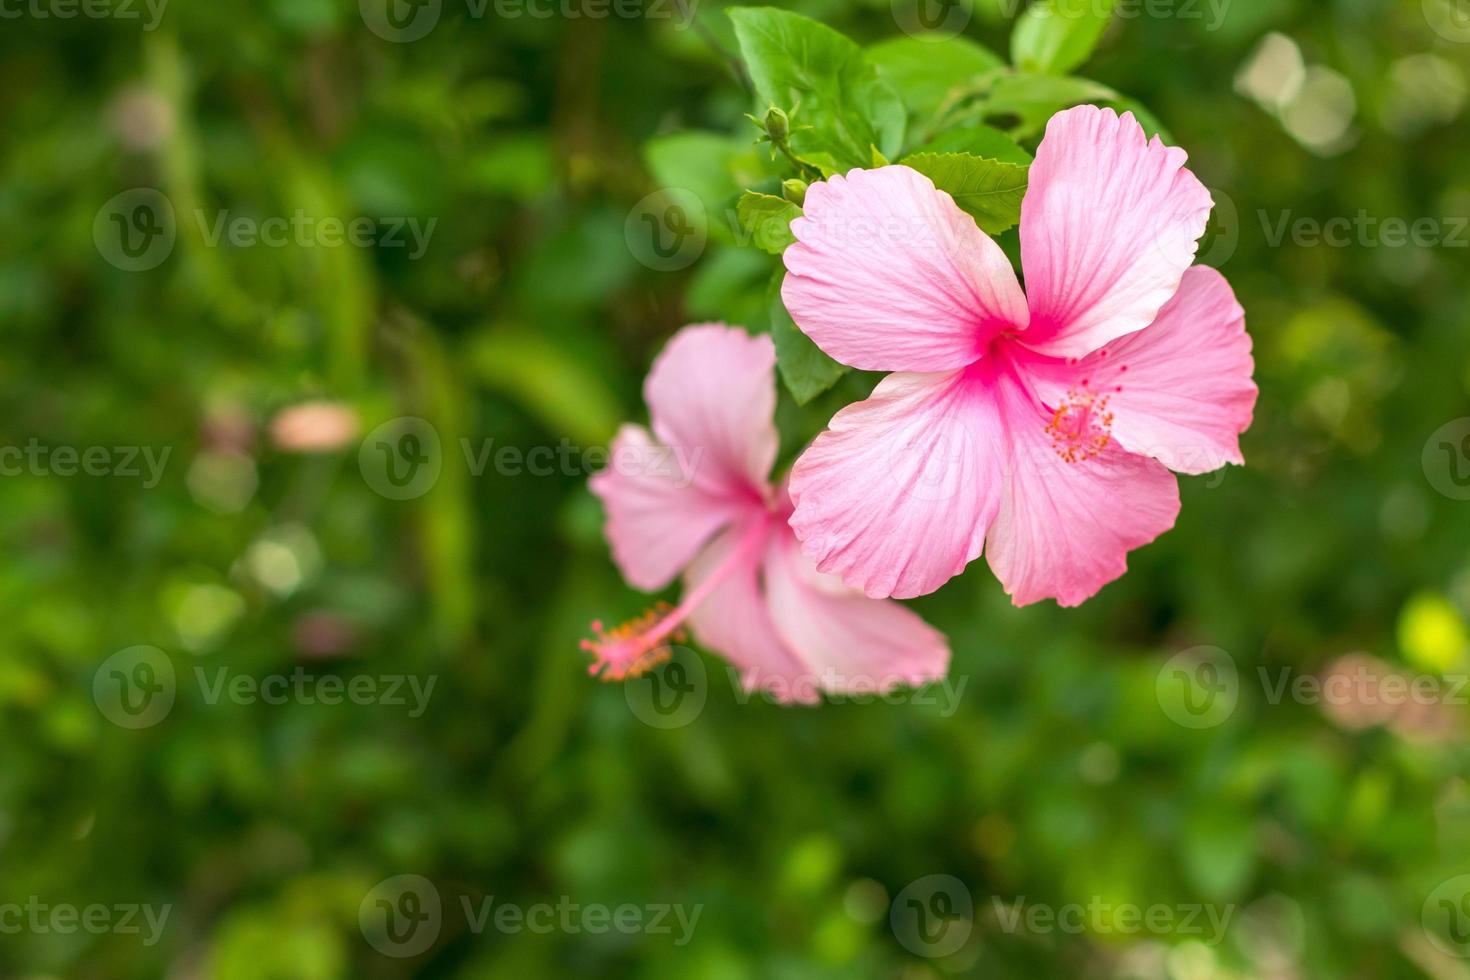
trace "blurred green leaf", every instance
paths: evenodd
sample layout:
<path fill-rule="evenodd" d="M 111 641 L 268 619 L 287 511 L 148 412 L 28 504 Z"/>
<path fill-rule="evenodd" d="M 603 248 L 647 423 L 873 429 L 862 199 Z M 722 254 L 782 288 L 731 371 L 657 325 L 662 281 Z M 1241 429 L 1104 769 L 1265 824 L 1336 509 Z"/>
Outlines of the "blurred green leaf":
<path fill-rule="evenodd" d="M 689 131 L 654 138 L 646 143 L 643 150 L 645 160 L 660 189 L 682 189 L 692 192 L 704 206 L 705 215 L 692 215 L 692 220 L 702 220 L 709 232 L 720 241 L 728 241 L 732 238 L 730 225 L 722 219 L 727 205 L 742 189 L 734 170 L 738 158 L 750 152 L 750 146 L 743 141 L 724 134 Z"/>
<path fill-rule="evenodd" d="M 918 37 L 904 36 L 883 41 L 869 47 L 866 52 L 868 61 L 876 66 L 880 75 L 893 84 L 914 119 L 931 117 L 952 94 L 965 89 L 986 73 L 1004 67 L 1004 60 L 965 36 L 943 37 Z"/>
<path fill-rule="evenodd" d="M 607 442 L 622 418 L 618 401 L 599 375 L 542 334 L 516 327 L 502 326 L 483 334 L 475 340 L 468 358 L 473 376 L 521 402 L 545 423 L 549 431 L 564 433 L 588 446 Z"/>
<path fill-rule="evenodd" d="M 833 386 L 849 369 L 820 350 L 813 341 L 798 329 L 788 312 L 781 297 L 781 288 L 785 272 L 779 272 L 772 280 L 768 294 L 768 304 L 772 335 L 776 349 L 778 367 L 782 378 L 797 404 L 805 404 Z"/>
<path fill-rule="evenodd" d="M 1107 26 L 1112 14 L 1115 0 L 1036 0 L 1018 19 L 1011 38 L 1011 55 L 1013 64 L 1020 70 L 1049 74 L 1065 75 L 1087 60 Z"/>

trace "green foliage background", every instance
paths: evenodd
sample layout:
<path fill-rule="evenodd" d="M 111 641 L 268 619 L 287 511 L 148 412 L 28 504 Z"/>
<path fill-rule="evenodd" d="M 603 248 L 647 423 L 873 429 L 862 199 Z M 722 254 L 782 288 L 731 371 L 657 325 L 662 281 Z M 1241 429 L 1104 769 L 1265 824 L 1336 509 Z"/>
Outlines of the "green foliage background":
<path fill-rule="evenodd" d="M 1080 609 L 1012 608 L 983 562 L 916 607 L 952 637 L 958 712 L 918 703 L 790 709 L 736 699 L 720 661 L 707 655 L 709 700 L 691 725 L 664 731 L 640 722 L 620 687 L 589 681 L 577 642 L 590 620 L 634 613 L 643 602 L 612 569 L 581 464 L 548 477 L 470 472 L 458 440 L 521 448 L 605 445 L 620 420 L 645 418 L 638 386 L 653 354 L 679 325 L 713 318 L 770 330 L 771 255 L 737 246 L 716 210 L 708 248 L 689 270 L 662 273 L 639 264 L 624 235 L 635 202 L 671 183 L 719 201 L 780 177 L 743 114 L 760 111 L 732 66 L 736 36 L 716 0 L 697 4 L 697 30 L 675 18 L 505 17 L 447 0 L 439 26 L 413 44 L 383 41 L 347 0 L 173 0 L 153 32 L 130 20 L 23 16 L 0 21 L 0 444 L 171 448 L 163 481 L 30 475 L 0 478 L 0 902 L 170 904 L 163 941 L 27 930 L 0 936 L 3 976 L 256 978 L 614 976 L 715 980 L 740 977 L 1466 977 L 1470 966 L 1433 945 L 1420 915 L 1435 886 L 1470 869 L 1463 705 L 1410 724 L 1349 729 L 1318 705 L 1271 701 L 1257 669 L 1315 675 L 1343 653 L 1367 652 L 1409 673 L 1464 674 L 1470 595 L 1470 504 L 1436 492 L 1420 458 L 1431 432 L 1470 411 L 1469 251 L 1448 247 L 1272 244 L 1268 229 L 1283 217 L 1464 218 L 1470 201 L 1463 93 L 1470 49 L 1433 31 L 1420 0 L 1229 0 L 1222 18 L 1118 13 L 1081 71 L 1150 110 L 1225 207 L 1207 244 L 1247 309 L 1262 394 L 1242 469 L 1184 480 L 1177 528 L 1130 558 L 1131 572 Z M 1344 146 L 1314 154 L 1233 80 L 1272 30 L 1348 81 L 1357 105 Z M 458 907 L 492 894 L 498 901 L 703 905 L 692 942 L 664 935 L 471 933 Z M 438 219 L 428 250 L 209 246 L 195 212 Z M 196 665 L 262 678 L 301 666 L 312 674 L 436 676 L 424 716 L 386 705 L 207 703 L 192 679 Z M 1234 911 L 1225 941 L 1103 928 L 1020 936 L 1003 929 L 993 902 L 1206 905 Z M 111 724 L 93 701 L 93 672 L 112 653 L 142 643 L 165 650 L 180 674 L 178 702 L 159 724 L 133 732 Z M 359 931 L 358 909 L 377 881 L 406 872 L 433 880 L 446 905 L 442 936 L 418 958 L 380 956 Z M 386 500 L 359 473 L 361 434 L 405 414 L 429 419 L 445 443 L 443 476 L 422 498 Z M 154 271 L 126 272 L 102 260 L 91 233 L 104 202 L 131 187 L 157 187 L 180 214 L 175 251 Z M 972 938 L 948 958 L 915 956 L 890 930 L 888 902 L 913 880 L 940 872 L 963 880 L 976 905 Z M 1155 683 L 1169 657 L 1200 644 L 1228 650 L 1240 672 L 1239 704 L 1223 725 L 1188 730 L 1161 711 Z M 362 433 L 335 453 L 294 455 L 272 445 L 267 424 L 282 408 L 321 397 L 353 407 Z M 795 7 L 868 46 L 904 37 L 887 1 L 811 0 Z M 803 407 L 783 395 L 784 459 L 874 379 L 850 374 Z M 999 0 L 978 0 L 966 36 L 1006 57 L 1012 28 Z M 1460 98 L 1405 81 L 1400 59 L 1431 53 Z M 309 655 L 323 622 L 337 639 L 332 657 Z M 299 572 L 281 589 L 270 557 Z"/>

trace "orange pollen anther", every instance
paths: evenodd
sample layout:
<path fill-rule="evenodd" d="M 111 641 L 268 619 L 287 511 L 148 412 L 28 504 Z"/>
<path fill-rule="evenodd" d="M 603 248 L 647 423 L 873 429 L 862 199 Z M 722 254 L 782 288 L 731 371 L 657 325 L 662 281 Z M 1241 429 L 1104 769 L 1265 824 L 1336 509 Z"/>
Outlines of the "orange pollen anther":
<path fill-rule="evenodd" d="M 677 611 L 669 603 L 660 601 L 653 608 L 634 618 L 611 629 L 604 629 L 602 621 L 594 621 L 591 625 L 597 640 L 582 639 L 580 648 L 594 655 L 595 659 L 588 672 L 609 681 L 637 677 L 668 660 L 671 655 L 670 644 L 687 642 L 687 635 L 674 618 Z"/>
<path fill-rule="evenodd" d="M 1055 410 L 1046 430 L 1052 440 L 1054 449 L 1063 460 L 1073 463 L 1092 458 L 1101 453 L 1110 444 L 1113 413 L 1107 410 L 1109 396 L 1095 393 L 1085 388 L 1073 387 L 1067 397 Z"/>
<path fill-rule="evenodd" d="M 676 608 L 661 602 L 644 614 L 607 631 L 599 620 L 591 624 L 596 640 L 583 639 L 579 647 L 593 655 L 594 661 L 589 668 L 590 674 L 612 681 L 638 676 L 667 661 L 671 655 L 670 644 L 688 642 L 681 626 L 720 585 L 747 565 L 764 547 L 772 517 L 766 515 L 750 523 L 741 537 L 714 569 L 705 574 L 697 586 L 687 591 Z"/>

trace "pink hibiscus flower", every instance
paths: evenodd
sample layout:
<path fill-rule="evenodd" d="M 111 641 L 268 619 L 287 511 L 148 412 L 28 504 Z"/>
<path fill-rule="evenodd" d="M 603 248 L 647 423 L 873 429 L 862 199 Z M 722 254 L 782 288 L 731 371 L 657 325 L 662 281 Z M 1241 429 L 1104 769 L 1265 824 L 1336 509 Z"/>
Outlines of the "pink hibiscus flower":
<path fill-rule="evenodd" d="M 590 671 L 611 680 L 636 675 L 668 657 L 668 646 L 687 622 L 698 642 L 728 658 L 740 671 L 746 688 L 770 690 L 785 700 L 814 700 L 817 692 L 864 693 L 941 678 L 947 670 L 949 652 L 945 637 L 899 603 L 869 598 L 820 573 L 801 552 L 787 522 L 792 506 L 784 488 L 767 479 L 776 456 L 774 349 L 771 339 L 721 325 L 698 325 L 681 329 L 655 361 L 643 388 L 654 431 L 626 424 L 613 441 L 610 465 L 590 480 L 607 513 L 606 532 L 615 561 L 627 581 L 646 592 L 663 588 L 683 571 L 685 593 L 677 608 L 662 608 L 610 632 L 593 623 L 599 639 L 581 644 L 596 657 Z"/>
<path fill-rule="evenodd" d="M 1211 268 L 1190 267 L 1212 206 L 1210 194 L 1185 167 L 1185 151 L 1148 140 L 1133 116 L 1087 106 L 1054 115 L 1031 168 L 1019 231 L 1025 293 L 1000 247 L 926 177 L 902 165 L 849 173 L 812 186 L 785 257 L 784 300 L 795 321 L 827 354 L 857 369 L 891 371 L 868 400 L 843 408 L 797 462 L 790 478 L 794 531 L 819 568 L 874 596 L 912 597 L 933 591 L 985 551 L 991 567 L 1017 606 L 1052 597 L 1064 605 L 1078 605 L 1126 570 L 1126 555 L 1173 526 L 1180 505 L 1174 471 L 1197 474 L 1242 461 L 1237 438 L 1250 424 L 1257 392 L 1243 311 L 1225 280 Z"/>

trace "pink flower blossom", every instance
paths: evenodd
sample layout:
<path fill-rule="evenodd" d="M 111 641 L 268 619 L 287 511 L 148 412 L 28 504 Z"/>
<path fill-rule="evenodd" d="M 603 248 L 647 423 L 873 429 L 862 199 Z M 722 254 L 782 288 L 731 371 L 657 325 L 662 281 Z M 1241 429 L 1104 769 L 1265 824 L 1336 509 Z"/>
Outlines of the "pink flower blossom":
<path fill-rule="evenodd" d="M 1051 597 L 1066 605 L 1078 605 L 1126 570 L 1126 555 L 1173 526 L 1180 505 L 1173 471 L 1197 474 L 1242 461 L 1237 438 L 1250 424 L 1257 392 L 1243 311 L 1223 277 L 1209 267 L 1190 267 L 1213 204 L 1207 191 L 1186 168 L 1184 151 L 1148 140 L 1132 115 L 1081 106 L 1053 116 L 1030 172 L 1019 231 L 1025 293 L 1002 249 L 926 177 L 902 165 L 849 173 L 812 186 L 785 257 L 784 301 L 796 322 L 829 356 L 862 370 L 892 371 L 867 400 L 842 409 L 792 469 L 793 530 L 820 569 L 875 597 L 911 597 L 932 592 L 985 551 L 992 569 L 1018 606 Z"/>
<path fill-rule="evenodd" d="M 357 436 L 359 429 L 358 415 L 351 406 L 338 402 L 321 400 L 304 402 L 282 410 L 271 420 L 270 431 L 273 443 L 283 451 L 299 453 L 324 453 L 336 451 L 346 446 Z"/>
<path fill-rule="evenodd" d="M 792 506 L 783 486 L 771 484 L 768 475 L 776 457 L 774 349 L 771 339 L 721 325 L 698 325 L 681 329 L 655 361 L 643 388 L 654 431 L 626 424 L 613 441 L 609 466 L 590 480 L 607 513 L 606 532 L 615 561 L 627 581 L 645 591 L 660 590 L 683 572 L 683 600 L 673 609 L 661 608 L 612 631 L 593 623 L 599 639 L 582 643 L 596 658 L 590 670 L 610 680 L 634 676 L 663 660 L 686 623 L 700 643 L 728 658 L 740 670 L 746 689 L 766 689 L 785 697 L 814 697 L 817 689 L 838 693 L 881 691 L 902 684 L 915 685 L 944 676 L 950 655 L 944 636 L 897 602 L 871 599 L 818 572 L 800 550 L 787 522 Z"/>

